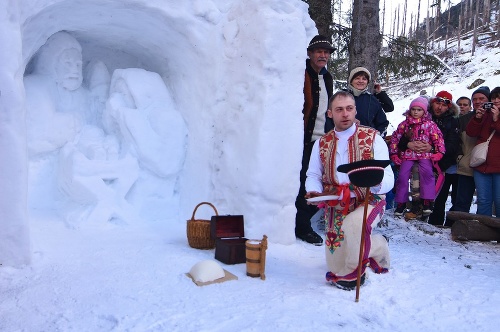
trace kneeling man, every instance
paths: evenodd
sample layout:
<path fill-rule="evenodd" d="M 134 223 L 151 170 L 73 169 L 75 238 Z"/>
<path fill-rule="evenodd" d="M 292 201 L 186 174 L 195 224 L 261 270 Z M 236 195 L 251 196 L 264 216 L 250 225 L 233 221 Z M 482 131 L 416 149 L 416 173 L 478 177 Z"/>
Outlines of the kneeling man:
<path fill-rule="evenodd" d="M 326 225 L 325 251 L 328 270 L 326 277 L 327 281 L 342 289 L 354 289 L 356 285 L 357 272 L 363 220 L 366 189 L 357 187 L 350 183 L 348 174 L 337 171 L 337 166 L 363 160 L 389 160 L 387 145 L 375 129 L 355 124 L 356 109 L 354 97 L 350 93 L 343 91 L 339 91 L 330 98 L 327 116 L 333 119 L 335 128 L 316 141 L 313 147 L 306 180 L 306 198 L 328 194 L 340 196 L 338 199 L 326 201 L 325 215 Z M 371 225 L 379 221 L 385 210 L 385 193 L 392 189 L 394 182 L 394 175 L 390 166 L 386 166 L 384 170 L 384 175 L 380 184 L 370 188 L 369 203 L 367 218 L 367 225 L 361 282 L 365 280 L 365 268 L 368 264 L 375 273 L 382 273 L 387 272 L 390 265 L 390 260 L 387 241 L 382 235 L 371 235 Z"/>

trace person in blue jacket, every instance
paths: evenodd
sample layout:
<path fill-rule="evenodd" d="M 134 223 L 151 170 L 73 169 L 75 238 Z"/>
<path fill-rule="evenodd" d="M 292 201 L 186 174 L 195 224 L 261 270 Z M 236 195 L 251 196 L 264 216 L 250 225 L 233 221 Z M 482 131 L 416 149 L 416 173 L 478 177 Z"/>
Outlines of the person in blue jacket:
<path fill-rule="evenodd" d="M 374 128 L 380 133 L 382 137 L 385 137 L 387 128 L 389 124 L 385 113 L 379 100 L 372 94 L 368 90 L 368 85 L 371 79 L 371 74 L 365 67 L 357 67 L 351 70 L 348 80 L 348 86 L 347 90 L 354 95 L 356 108 L 357 112 L 356 117 L 360 124 Z"/>

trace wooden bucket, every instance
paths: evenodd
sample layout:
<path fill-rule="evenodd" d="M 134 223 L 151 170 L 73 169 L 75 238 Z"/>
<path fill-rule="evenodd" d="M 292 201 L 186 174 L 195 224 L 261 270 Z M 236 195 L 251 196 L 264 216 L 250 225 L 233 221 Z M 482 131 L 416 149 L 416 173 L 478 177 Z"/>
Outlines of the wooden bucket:
<path fill-rule="evenodd" d="M 254 277 L 259 277 L 263 280 L 265 280 L 265 258 L 267 246 L 267 237 L 265 234 L 263 240 L 248 240 L 245 242 L 246 250 L 246 272 L 247 276 Z"/>

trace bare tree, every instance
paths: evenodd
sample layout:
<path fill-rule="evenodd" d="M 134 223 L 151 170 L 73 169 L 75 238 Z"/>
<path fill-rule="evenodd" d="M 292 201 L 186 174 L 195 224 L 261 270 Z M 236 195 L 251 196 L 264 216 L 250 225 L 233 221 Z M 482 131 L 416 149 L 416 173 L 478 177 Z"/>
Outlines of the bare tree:
<path fill-rule="evenodd" d="M 396 8 L 394 12 L 393 24 L 392 35 L 391 33 L 392 38 L 395 38 L 396 34 Z"/>
<path fill-rule="evenodd" d="M 460 45 L 461 39 L 461 29 L 463 13 L 459 15 L 459 20 L 457 41 L 457 51 L 460 55 L 461 49 Z"/>
<path fill-rule="evenodd" d="M 468 9 L 466 9 L 466 11 L 468 14 L 468 23 L 466 29 L 466 31 L 470 31 L 473 27 L 473 23 L 474 17 L 475 16 L 472 11 L 473 0 L 469 0 L 468 5 Z"/>
<path fill-rule="evenodd" d="M 384 0 L 383 4 L 382 17 L 382 24 L 381 33 L 384 34 L 385 22 L 386 6 L 386 1 Z"/>
<path fill-rule="evenodd" d="M 490 22 L 490 18 L 491 14 L 490 9 L 490 0 L 484 0 L 483 11 L 483 16 L 484 20 L 483 23 L 485 26 L 489 24 Z"/>
<path fill-rule="evenodd" d="M 426 26 L 426 40 L 427 42 L 425 44 L 425 52 L 427 52 L 428 45 L 430 40 L 430 24 L 429 9 L 429 5 L 427 9 Z M 429 4 L 429 0 L 428 1 L 428 6 Z M 432 44 L 431 45 L 432 47 Z"/>
<path fill-rule="evenodd" d="M 405 0 L 404 5 L 403 14 L 404 12 L 403 21 L 402 36 L 405 36 L 406 34 L 406 30 L 407 14 L 407 0 Z"/>
<path fill-rule="evenodd" d="M 354 0 L 353 6 L 351 38 L 349 44 L 349 70 L 355 67 L 360 66 L 366 67 L 372 74 L 374 78 L 372 82 L 376 79 L 380 51 L 382 38 L 380 33 L 379 14 L 379 0 Z"/>
<path fill-rule="evenodd" d="M 496 38 L 500 40 L 500 4 L 497 4 L 497 13 L 496 15 L 497 23 Z"/>
<path fill-rule="evenodd" d="M 449 0 L 448 3 L 448 15 L 446 27 L 445 47 L 445 51 L 447 49 L 448 45 L 449 30 L 450 24 L 451 6 L 451 0 Z"/>
<path fill-rule="evenodd" d="M 472 47 L 471 51 L 471 55 L 474 56 L 477 42 L 477 38 L 478 38 L 477 34 L 477 30 L 479 11 L 479 6 L 477 2 L 476 4 L 476 8 L 474 17 L 473 36 Z"/>
<path fill-rule="evenodd" d="M 419 0 L 418 3 L 417 17 L 416 20 L 415 31 L 419 30 L 418 29 L 418 25 L 420 20 L 420 12 L 421 4 L 421 0 Z"/>

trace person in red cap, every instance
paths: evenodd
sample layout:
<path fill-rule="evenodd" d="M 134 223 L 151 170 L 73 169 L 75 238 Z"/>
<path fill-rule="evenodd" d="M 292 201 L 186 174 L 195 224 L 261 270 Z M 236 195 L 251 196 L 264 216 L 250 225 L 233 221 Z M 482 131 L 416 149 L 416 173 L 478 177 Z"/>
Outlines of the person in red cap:
<path fill-rule="evenodd" d="M 308 205 L 304 197 L 306 192 L 304 185 L 311 152 L 314 142 L 324 134 L 333 128 L 333 121 L 325 115 L 328 107 L 328 101 L 333 92 L 333 78 L 326 68 L 327 63 L 331 53 L 335 49 L 328 38 L 321 35 L 316 35 L 310 42 L 307 49 L 308 58 L 306 62 L 304 89 L 304 103 L 303 107 L 304 133 L 303 147 L 302 166 L 300 173 L 300 185 L 298 194 L 296 198 L 295 205 L 297 210 L 295 221 L 295 234 L 297 238 L 311 244 L 317 245 L 321 245 L 323 241 L 321 236 L 314 231 L 311 225 L 311 219 L 318 210 L 316 206 Z"/>
<path fill-rule="evenodd" d="M 408 183 L 414 163 L 418 164 L 419 175 L 420 179 L 420 198 L 423 199 L 423 214 L 428 215 L 432 212 L 434 200 L 436 196 L 434 172 L 433 171 L 433 162 L 439 161 L 443 156 L 445 152 L 444 140 L 441 131 L 436 124 L 432 121 L 431 116 L 428 111 L 428 100 L 424 97 L 418 97 L 412 101 L 406 113 L 406 119 L 398 125 L 397 129 L 391 136 L 389 151 L 391 159 L 395 164 L 400 166 L 400 169 L 396 184 L 396 193 L 395 200 L 397 205 L 394 216 L 402 216 L 406 208 L 408 197 Z M 403 135 L 410 141 L 419 141 L 426 142 L 432 145 L 434 152 L 416 152 L 410 149 L 402 151 L 398 149 L 398 144 Z"/>
<path fill-rule="evenodd" d="M 344 289 L 354 289 L 356 285 L 364 210 L 364 202 L 366 198 L 366 189 L 354 184 L 349 175 L 339 170 L 338 166 L 367 160 L 389 161 L 389 156 L 386 142 L 375 129 L 355 123 L 356 109 L 354 97 L 349 92 L 340 90 L 333 95 L 330 100 L 330 105 L 327 115 L 333 119 L 335 127 L 315 142 L 311 155 L 307 176 L 306 185 L 308 199 L 326 194 L 336 195 L 336 197 L 330 197 L 325 204 L 325 226 L 326 230 L 325 241 L 325 252 L 328 271 L 326 275 L 326 281 L 338 287 Z M 392 189 L 394 182 L 394 174 L 388 162 L 384 166 L 381 182 L 370 187 L 370 195 L 367 219 L 368 230 L 365 245 L 366 260 L 375 273 L 382 273 L 387 272 L 390 265 L 390 259 L 387 241 L 382 234 L 371 234 L 371 225 L 376 225 L 385 211 L 385 193 Z M 365 280 L 364 267 L 360 284 Z"/>

